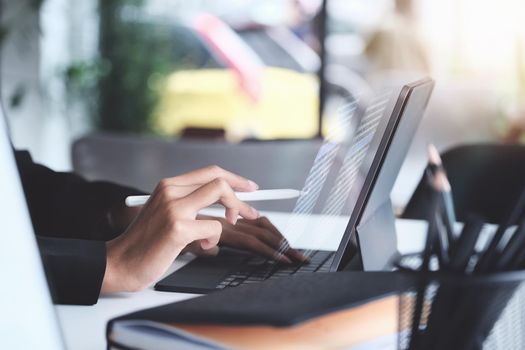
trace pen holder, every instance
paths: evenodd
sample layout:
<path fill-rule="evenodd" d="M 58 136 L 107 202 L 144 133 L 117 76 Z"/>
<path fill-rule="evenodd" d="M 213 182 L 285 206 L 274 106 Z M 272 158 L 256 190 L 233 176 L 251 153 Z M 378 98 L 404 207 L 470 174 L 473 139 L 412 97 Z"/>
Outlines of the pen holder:
<path fill-rule="evenodd" d="M 413 276 L 414 286 L 402 293 L 399 300 L 399 334 L 398 349 L 460 349 L 464 350 L 479 349 L 525 349 L 525 340 L 522 334 L 525 320 L 524 312 L 525 288 L 525 271 L 502 272 L 484 275 L 469 275 L 440 271 L 423 272 L 404 267 L 401 260 L 400 269 Z"/>

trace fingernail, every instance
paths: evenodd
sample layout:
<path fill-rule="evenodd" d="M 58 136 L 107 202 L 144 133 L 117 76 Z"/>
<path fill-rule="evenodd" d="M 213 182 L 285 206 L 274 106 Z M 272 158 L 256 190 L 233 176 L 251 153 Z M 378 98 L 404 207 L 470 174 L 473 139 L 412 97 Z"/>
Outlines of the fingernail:
<path fill-rule="evenodd" d="M 252 180 L 248 180 L 248 183 L 250 187 L 256 190 L 260 187 L 254 182 Z"/>
<path fill-rule="evenodd" d="M 292 262 L 292 260 L 287 257 L 283 255 L 280 260 L 288 264 L 291 264 Z"/>
<path fill-rule="evenodd" d="M 299 260 L 302 262 L 310 262 L 310 258 L 308 256 L 297 250 L 293 249 L 294 256 Z"/>
<path fill-rule="evenodd" d="M 260 215 L 258 211 L 259 210 L 254 209 L 256 208 L 251 207 L 252 213 L 258 218 Z"/>

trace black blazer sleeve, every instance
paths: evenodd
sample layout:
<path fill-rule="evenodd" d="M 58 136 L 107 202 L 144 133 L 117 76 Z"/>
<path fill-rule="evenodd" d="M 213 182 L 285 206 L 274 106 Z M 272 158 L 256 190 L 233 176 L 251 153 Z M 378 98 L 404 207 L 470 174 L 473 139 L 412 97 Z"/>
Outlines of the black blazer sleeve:
<path fill-rule="evenodd" d="M 144 193 L 142 191 L 104 181 L 88 181 L 73 173 L 55 172 L 48 168 L 33 162 L 28 152 L 22 151 L 16 151 L 15 156 L 36 234 L 40 236 L 59 238 L 72 238 L 94 240 L 110 240 L 120 233 L 111 228 L 108 218 L 108 213 L 112 207 L 123 204 L 126 196 Z"/>
<path fill-rule="evenodd" d="M 71 239 L 61 239 L 36 236 L 51 293 L 54 302 L 61 304 L 68 304 L 91 305 L 97 303 L 101 288 L 106 266 L 106 251 L 105 242 L 101 241 L 95 241 Z"/>
<path fill-rule="evenodd" d="M 107 182 L 90 182 L 75 174 L 55 172 L 33 162 L 28 152 L 15 151 L 15 155 L 44 266 L 52 294 L 56 303 L 79 304 L 93 304 L 97 302 L 106 266 L 106 257 L 105 242 L 120 234 L 110 227 L 107 214 L 113 206 L 122 204 L 126 196 L 142 193 L 141 191 Z"/>

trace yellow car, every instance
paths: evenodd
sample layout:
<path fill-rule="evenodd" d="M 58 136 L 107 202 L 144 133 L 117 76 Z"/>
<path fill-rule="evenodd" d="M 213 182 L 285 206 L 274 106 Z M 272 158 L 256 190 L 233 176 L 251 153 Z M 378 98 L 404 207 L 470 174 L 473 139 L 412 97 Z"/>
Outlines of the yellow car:
<path fill-rule="evenodd" d="M 167 135 L 180 135 L 186 128 L 222 129 L 229 140 L 255 139 L 310 138 L 318 135 L 319 111 L 319 85 L 316 73 L 318 57 L 312 52 L 314 64 L 302 64 L 297 57 L 309 57 L 304 48 L 293 54 L 285 48 L 286 44 L 278 43 L 279 38 L 294 41 L 292 46 L 306 45 L 297 38 L 273 29 L 263 28 L 235 31 L 220 19 L 211 15 L 200 15 L 187 25 L 175 41 L 181 49 L 181 62 L 185 62 L 184 66 L 165 77 L 158 86 L 158 102 L 153 114 L 153 127 L 156 132 Z"/>
<path fill-rule="evenodd" d="M 154 127 L 160 134 L 175 135 L 179 134 L 186 128 L 201 128 L 224 129 L 227 139 L 240 140 L 246 138 L 268 139 L 285 138 L 313 138 L 318 132 L 319 90 L 317 76 L 280 68 L 266 67 L 262 69 L 260 82 L 261 88 L 259 99 L 254 100 L 240 88 L 238 78 L 229 69 L 205 69 L 178 71 L 168 76 L 159 94 L 159 103 L 154 114 Z"/>

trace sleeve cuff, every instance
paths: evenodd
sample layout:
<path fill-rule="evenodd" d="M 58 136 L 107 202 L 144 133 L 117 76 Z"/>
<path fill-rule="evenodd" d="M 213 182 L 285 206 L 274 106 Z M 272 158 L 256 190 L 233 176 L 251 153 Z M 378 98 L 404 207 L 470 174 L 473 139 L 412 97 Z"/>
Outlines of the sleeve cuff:
<path fill-rule="evenodd" d="M 101 241 L 93 241 L 70 239 L 64 239 L 46 238 L 38 237 L 38 242 L 51 293 L 53 297 L 54 302 L 60 304 L 68 304 L 91 305 L 97 303 L 101 288 L 106 266 L 106 250 L 105 243 Z"/>

